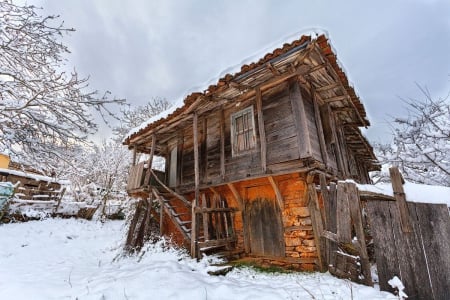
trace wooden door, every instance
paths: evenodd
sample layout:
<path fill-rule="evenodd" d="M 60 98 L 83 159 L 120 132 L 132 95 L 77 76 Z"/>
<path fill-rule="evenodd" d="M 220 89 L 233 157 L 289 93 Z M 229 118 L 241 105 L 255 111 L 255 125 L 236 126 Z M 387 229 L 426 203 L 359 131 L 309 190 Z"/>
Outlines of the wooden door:
<path fill-rule="evenodd" d="M 258 255 L 272 256 L 285 257 L 285 249 L 283 231 L 283 226 L 281 218 L 281 212 L 275 200 L 264 198 L 258 198 L 254 200 L 247 202 L 245 213 L 246 223 L 249 240 L 251 254 Z"/>

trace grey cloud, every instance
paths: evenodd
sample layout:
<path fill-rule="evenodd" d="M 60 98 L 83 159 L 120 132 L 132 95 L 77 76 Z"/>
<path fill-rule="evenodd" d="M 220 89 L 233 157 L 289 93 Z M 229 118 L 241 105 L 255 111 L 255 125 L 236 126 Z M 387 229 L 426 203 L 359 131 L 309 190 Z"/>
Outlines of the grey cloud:
<path fill-rule="evenodd" d="M 344 2 L 328 1 L 164 1 L 92 1 L 84 0 L 52 1 L 34 0 L 49 12 L 60 14 L 67 25 L 75 27 L 77 31 L 69 38 L 65 40 L 73 52 L 68 61 L 82 74 L 91 74 L 91 88 L 101 90 L 111 90 L 114 95 L 125 98 L 138 106 L 154 96 L 161 96 L 173 100 L 191 88 L 202 85 L 225 69 L 240 62 L 249 56 L 282 37 L 305 28 L 319 27 L 327 30 L 338 55 L 368 111 L 372 126 L 366 133 L 371 139 L 378 140 L 386 139 L 390 130 L 386 123 L 390 115 L 405 114 L 399 97 L 421 97 L 413 82 L 424 84 L 438 97 L 450 90 L 450 3 L 446 1 L 348 1 Z"/>

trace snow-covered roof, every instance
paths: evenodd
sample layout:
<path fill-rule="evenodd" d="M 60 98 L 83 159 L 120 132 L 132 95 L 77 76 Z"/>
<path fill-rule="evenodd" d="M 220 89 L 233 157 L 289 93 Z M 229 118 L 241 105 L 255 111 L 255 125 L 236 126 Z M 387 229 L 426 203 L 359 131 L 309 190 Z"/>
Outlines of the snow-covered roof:
<path fill-rule="evenodd" d="M 366 118 L 366 113 L 364 108 L 354 90 L 350 85 L 341 65 L 336 56 L 335 51 L 328 42 L 328 34 L 325 30 L 319 29 L 310 29 L 312 30 L 303 31 L 292 34 L 271 44 L 244 60 L 240 63 L 221 72 L 218 77 L 212 79 L 205 83 L 202 88 L 191 89 L 185 93 L 186 97 L 180 98 L 167 110 L 149 119 L 145 122 L 134 128 L 129 131 L 124 141 L 126 145 L 130 144 L 130 140 L 142 133 L 151 129 L 181 114 L 201 96 L 207 96 L 213 93 L 236 78 L 269 62 L 275 58 L 284 54 L 301 45 L 316 40 L 323 54 L 329 59 L 331 65 L 338 75 L 351 98 L 352 102 L 364 120 L 364 124 L 366 127 L 369 123 Z M 275 48 L 281 44 L 282 48 Z"/>
<path fill-rule="evenodd" d="M 62 185 L 66 185 L 70 184 L 70 180 L 59 179 L 59 180 L 55 178 L 37 174 L 29 173 L 17 170 L 15 170 L 0 168 L 0 173 L 5 173 L 9 174 L 23 177 L 32 179 L 38 181 L 53 182 L 58 183 Z"/>

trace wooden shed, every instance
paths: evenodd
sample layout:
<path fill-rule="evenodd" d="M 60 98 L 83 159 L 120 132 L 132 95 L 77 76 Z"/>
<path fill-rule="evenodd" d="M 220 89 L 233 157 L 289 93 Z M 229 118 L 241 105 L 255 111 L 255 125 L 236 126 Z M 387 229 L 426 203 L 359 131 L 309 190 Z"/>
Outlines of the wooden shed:
<path fill-rule="evenodd" d="M 306 35 L 267 54 L 257 62 L 242 66 L 240 72 L 226 75 L 205 90 L 186 96 L 183 106 L 137 129 L 127 137 L 124 143 L 135 153 L 149 153 L 149 161 L 137 164 L 133 162 L 127 187 L 129 194 L 158 202 L 153 207 L 160 222 L 162 234 L 171 235 L 178 243 L 186 245 L 194 257 L 204 253 L 224 250 L 244 256 L 253 256 L 287 262 L 299 269 L 314 270 L 319 267 L 317 226 L 321 226 L 314 216 L 311 198 L 315 196 L 319 173 L 329 180 L 350 179 L 363 183 L 369 183 L 368 171 L 378 169 L 372 148 L 358 128 L 370 126 L 364 108 L 341 68 L 327 38 L 323 35 L 312 37 Z M 164 157 L 166 162 L 165 172 L 157 172 L 149 168 L 155 155 Z"/>

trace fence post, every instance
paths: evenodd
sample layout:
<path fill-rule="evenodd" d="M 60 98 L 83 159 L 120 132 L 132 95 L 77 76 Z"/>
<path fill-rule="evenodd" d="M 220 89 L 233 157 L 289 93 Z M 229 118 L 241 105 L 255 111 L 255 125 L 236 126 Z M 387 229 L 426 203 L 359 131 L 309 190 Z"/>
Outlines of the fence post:
<path fill-rule="evenodd" d="M 396 200 L 397 205 L 399 209 L 400 215 L 401 226 L 403 232 L 414 232 L 411 224 L 410 216 L 408 208 L 406 201 L 406 196 L 404 192 L 403 185 L 404 181 L 402 176 L 397 167 L 391 167 L 389 169 L 394 197 Z"/>

